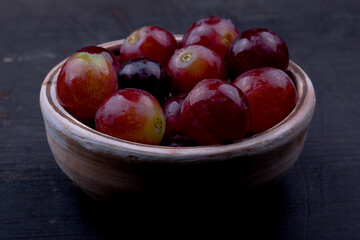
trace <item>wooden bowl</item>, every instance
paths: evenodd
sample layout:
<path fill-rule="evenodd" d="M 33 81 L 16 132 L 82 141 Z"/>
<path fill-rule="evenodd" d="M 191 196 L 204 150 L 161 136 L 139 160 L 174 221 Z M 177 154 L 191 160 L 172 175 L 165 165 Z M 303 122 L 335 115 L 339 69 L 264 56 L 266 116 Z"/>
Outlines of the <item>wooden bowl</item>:
<path fill-rule="evenodd" d="M 290 169 L 298 158 L 303 148 L 308 128 L 313 115 L 316 101 L 314 89 L 311 81 L 303 70 L 293 62 L 288 65 L 298 91 L 298 101 L 293 111 L 281 123 L 262 133 L 231 144 L 225 145 L 186 147 L 181 148 L 140 144 L 115 138 L 99 132 L 81 123 L 71 116 L 59 103 L 56 92 L 57 75 L 65 60 L 58 64 L 49 72 L 44 81 L 40 93 L 40 103 L 46 130 L 49 145 L 57 163 L 64 173 L 82 189 L 93 198 L 99 200 L 108 200 L 128 192 L 177 191 L 186 191 L 192 189 L 207 189 L 211 191 L 217 189 L 225 189 L 235 190 L 251 188 L 272 182 L 277 179 Z M 100 45 L 113 51 L 117 51 L 124 40 L 118 40 Z M 181 35 L 176 35 L 177 40 L 181 39 Z"/>

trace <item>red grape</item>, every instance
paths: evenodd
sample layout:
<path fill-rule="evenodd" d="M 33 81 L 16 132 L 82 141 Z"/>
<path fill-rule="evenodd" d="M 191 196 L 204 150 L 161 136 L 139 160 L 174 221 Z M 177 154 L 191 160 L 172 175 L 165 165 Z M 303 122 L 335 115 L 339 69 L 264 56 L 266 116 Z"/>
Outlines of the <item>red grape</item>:
<path fill-rule="evenodd" d="M 190 45 L 201 45 L 206 47 L 218 53 L 220 57 L 224 59 L 227 51 L 230 45 L 238 35 L 239 33 L 233 23 L 228 19 L 217 17 L 208 17 L 199 20 L 193 23 L 190 27 L 185 33 L 181 42 L 181 48 Z"/>
<path fill-rule="evenodd" d="M 217 79 L 205 79 L 196 85 L 187 96 L 182 106 L 181 112 L 181 116 L 186 133 L 197 143 L 201 145 L 218 144 L 223 144 L 230 143 L 243 137 L 247 133 L 250 122 L 250 113 L 249 104 L 244 94 L 236 87 L 231 83 Z"/>
<path fill-rule="evenodd" d="M 96 126 L 96 130 L 118 138 L 139 143 L 152 144 L 156 145 L 161 143 L 165 130 L 165 120 L 161 106 L 153 96 L 144 90 L 128 88 L 119 90 L 112 95 L 103 102 L 96 114 L 95 122 Z"/>
<path fill-rule="evenodd" d="M 86 122 L 90 119 L 94 119 L 97 110 L 102 101 L 117 90 L 118 88 L 117 76 L 114 68 L 108 60 L 101 54 L 92 54 L 85 52 L 78 52 L 68 58 L 62 67 L 58 76 L 57 83 L 57 94 L 61 105 L 71 114 L 80 121 Z"/>
<path fill-rule="evenodd" d="M 173 92 L 178 93 L 186 93 L 190 91 L 197 83 L 204 79 L 209 78 L 213 78 L 225 80 L 227 79 L 227 75 L 226 68 L 224 62 L 219 55 L 215 52 L 203 46 L 199 45 L 191 45 L 177 50 L 174 54 L 170 59 L 167 67 L 167 71 L 171 79 L 172 83 L 172 88 Z"/>
<path fill-rule="evenodd" d="M 264 28 L 253 28 L 242 32 L 239 35 L 234 41 L 229 48 L 226 59 L 229 75 L 233 80 L 242 73 L 249 70 L 260 67 L 272 67 L 281 69 L 285 71 L 287 69 L 289 61 L 289 54 L 287 46 L 284 40 L 279 35 L 274 32 Z"/>
<path fill-rule="evenodd" d="M 297 99 L 297 91 L 290 77 L 282 70 L 268 67 L 259 68 L 248 71 L 237 77 L 233 84 L 237 87 L 242 90 L 249 100 L 252 119 L 250 128 L 250 132 L 254 134 L 262 132 L 272 127 L 282 121 L 287 116 L 288 116 L 295 106 Z"/>
<path fill-rule="evenodd" d="M 178 48 L 178 44 L 176 40 L 173 35 L 166 30 L 162 28 L 155 26 L 145 26 L 138 29 L 129 35 L 124 41 L 120 49 L 120 57 L 122 62 L 126 62 L 131 59 L 137 57 L 146 57 L 158 62 L 165 67 L 169 59 L 177 48 Z"/>

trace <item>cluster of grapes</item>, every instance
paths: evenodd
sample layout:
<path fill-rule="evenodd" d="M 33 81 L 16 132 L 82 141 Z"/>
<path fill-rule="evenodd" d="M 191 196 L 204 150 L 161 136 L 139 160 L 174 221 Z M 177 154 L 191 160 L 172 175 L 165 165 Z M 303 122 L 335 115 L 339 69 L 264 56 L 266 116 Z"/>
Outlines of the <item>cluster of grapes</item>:
<path fill-rule="evenodd" d="M 60 103 L 67 111 L 80 121 L 89 125 L 94 125 L 95 129 L 112 136 L 131 141 L 148 144 L 175 146 L 226 144 L 241 139 L 245 136 L 260 133 L 281 122 L 294 108 L 297 98 L 297 92 L 293 82 L 286 72 L 289 62 L 289 55 L 287 45 L 279 35 L 265 28 L 254 28 L 239 32 L 230 20 L 218 17 L 210 17 L 196 21 L 185 33 L 179 42 L 165 29 L 155 26 L 144 26 L 131 33 L 123 42 L 117 55 L 104 48 L 92 46 L 81 49 L 66 60 L 59 73 L 57 81 L 57 92 Z"/>

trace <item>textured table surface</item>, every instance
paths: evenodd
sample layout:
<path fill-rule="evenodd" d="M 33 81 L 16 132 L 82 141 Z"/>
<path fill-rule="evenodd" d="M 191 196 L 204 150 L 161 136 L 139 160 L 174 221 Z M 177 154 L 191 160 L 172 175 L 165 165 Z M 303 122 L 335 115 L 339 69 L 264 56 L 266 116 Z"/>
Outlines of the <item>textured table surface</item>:
<path fill-rule="evenodd" d="M 140 234 L 171 239 L 175 236 L 195 237 L 219 236 L 219 239 L 237 238 L 252 239 L 259 237 L 263 239 L 360 239 L 360 26 L 360 2 L 351 0 L 337 1 L 321 1 L 317 0 L 289 1 L 284 0 L 268 1 L 263 0 L 247 1 L 228 0 L 218 1 L 163 1 L 105 1 L 5 0 L 0 2 L 0 215 L 0 239 L 119 239 L 130 233 L 134 237 Z M 88 197 L 64 175 L 56 164 L 47 143 L 39 102 L 39 92 L 43 79 L 54 65 L 81 47 L 123 38 L 142 25 L 158 25 L 174 33 L 183 33 L 195 20 L 207 16 L 220 16 L 232 19 L 240 31 L 253 27 L 267 27 L 280 34 L 287 42 L 292 60 L 301 66 L 312 80 L 316 91 L 317 105 L 302 154 L 290 172 L 274 187 L 250 194 L 236 192 L 219 194 L 183 194 L 147 196 L 129 196 L 114 204 L 97 203 Z"/>

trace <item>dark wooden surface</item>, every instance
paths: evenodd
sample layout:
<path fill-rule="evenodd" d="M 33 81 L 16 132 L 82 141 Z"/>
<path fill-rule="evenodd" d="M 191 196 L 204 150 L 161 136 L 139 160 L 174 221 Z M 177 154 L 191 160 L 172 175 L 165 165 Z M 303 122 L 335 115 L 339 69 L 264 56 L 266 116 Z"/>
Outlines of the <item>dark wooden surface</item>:
<path fill-rule="evenodd" d="M 126 233 L 134 237 L 142 233 L 150 237 L 168 237 L 181 236 L 185 239 L 196 236 L 202 239 L 209 236 L 217 236 L 221 239 L 235 238 L 252 239 L 259 237 L 263 239 L 360 239 L 360 56 L 360 2 L 352 0 L 334 1 L 305 0 L 301 1 L 268 0 L 242 1 L 233 0 L 221 1 L 164 1 L 112 1 L 0 0 L 0 217 L 0 239 L 123 239 Z M 147 196 L 127 196 L 115 204 L 106 204 L 93 201 L 74 185 L 61 171 L 55 163 L 47 143 L 39 103 L 39 92 L 43 79 L 54 65 L 81 47 L 124 38 L 135 29 L 143 25 L 158 25 L 174 33 L 183 33 L 194 20 L 211 15 L 231 18 L 240 30 L 260 26 L 269 28 L 280 34 L 286 41 L 290 50 L 291 59 L 300 65 L 312 79 L 317 95 L 317 107 L 302 154 L 292 170 L 276 186 L 251 193 L 234 192 L 206 194 L 166 194 Z"/>

